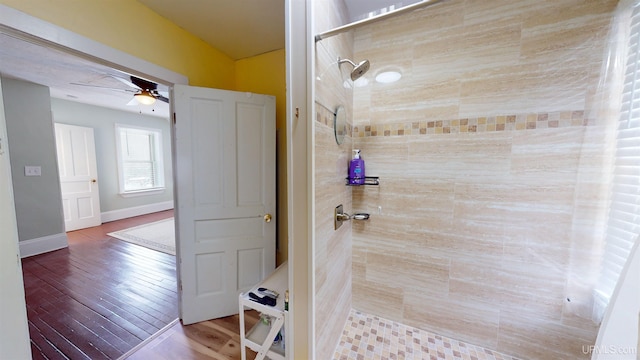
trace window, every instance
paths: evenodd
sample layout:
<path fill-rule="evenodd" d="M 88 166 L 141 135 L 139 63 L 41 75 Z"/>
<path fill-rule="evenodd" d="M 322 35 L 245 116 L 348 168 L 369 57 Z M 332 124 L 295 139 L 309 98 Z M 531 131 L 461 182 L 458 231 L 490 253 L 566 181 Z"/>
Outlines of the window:
<path fill-rule="evenodd" d="M 636 6 L 633 10 L 628 45 L 620 117 L 617 124 L 616 134 L 614 171 L 611 192 L 611 202 L 607 227 L 605 235 L 605 250 L 603 260 L 601 277 L 596 290 L 596 306 L 600 307 L 599 311 L 603 311 L 611 296 L 633 246 L 640 233 L 640 7 Z"/>
<path fill-rule="evenodd" d="M 120 194 L 124 196 L 132 195 L 151 194 L 160 192 L 164 190 L 164 173 L 162 159 L 162 132 L 158 129 L 150 129 L 134 127 L 127 125 L 116 124 L 116 143 L 118 166 Z"/>

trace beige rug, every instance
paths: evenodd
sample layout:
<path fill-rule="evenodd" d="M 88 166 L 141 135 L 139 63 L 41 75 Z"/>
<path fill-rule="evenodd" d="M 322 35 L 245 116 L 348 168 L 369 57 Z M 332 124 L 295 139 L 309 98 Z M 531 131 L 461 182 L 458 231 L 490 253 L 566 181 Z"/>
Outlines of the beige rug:
<path fill-rule="evenodd" d="M 172 255 L 176 255 L 175 244 L 174 217 L 162 220 L 118 231 L 106 234 L 107 235 L 135 244 Z"/>

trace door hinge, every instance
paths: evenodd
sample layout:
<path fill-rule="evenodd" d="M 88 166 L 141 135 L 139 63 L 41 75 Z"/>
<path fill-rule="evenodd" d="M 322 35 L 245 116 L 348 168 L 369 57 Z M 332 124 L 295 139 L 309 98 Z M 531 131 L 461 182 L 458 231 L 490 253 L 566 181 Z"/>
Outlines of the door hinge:
<path fill-rule="evenodd" d="M 174 111 L 173 116 L 173 123 L 175 126 L 176 122 L 176 114 Z"/>
<path fill-rule="evenodd" d="M 179 281 L 179 290 L 181 293 L 183 289 L 182 285 L 182 281 Z"/>

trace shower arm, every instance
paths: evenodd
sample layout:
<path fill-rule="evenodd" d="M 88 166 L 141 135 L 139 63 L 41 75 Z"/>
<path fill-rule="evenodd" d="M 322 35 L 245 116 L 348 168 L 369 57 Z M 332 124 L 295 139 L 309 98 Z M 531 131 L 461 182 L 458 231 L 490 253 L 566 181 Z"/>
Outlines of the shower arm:
<path fill-rule="evenodd" d="M 367 24 L 372 23 L 392 17 L 427 6 L 433 5 L 443 0 L 424 0 L 417 3 L 403 7 L 399 9 L 385 13 L 369 18 L 350 23 L 316 35 L 315 38 L 315 43 L 329 37 L 336 35 Z"/>
<path fill-rule="evenodd" d="M 346 62 L 347 63 L 351 64 L 354 68 L 357 67 L 358 64 L 349 59 L 344 59 L 338 58 L 338 65 L 339 65 Z"/>

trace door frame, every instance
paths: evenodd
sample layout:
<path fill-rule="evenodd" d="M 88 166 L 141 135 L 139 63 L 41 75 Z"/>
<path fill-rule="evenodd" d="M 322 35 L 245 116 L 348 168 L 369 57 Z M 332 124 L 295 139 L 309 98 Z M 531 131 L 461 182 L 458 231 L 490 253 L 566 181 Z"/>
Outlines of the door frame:
<path fill-rule="evenodd" d="M 188 84 L 188 78 L 185 76 L 105 45 L 14 9 L 0 3 L 0 32 L 45 47 L 54 49 L 106 66 L 152 80 L 157 83 L 171 87 L 175 84 Z M 21 288 L 4 295 L 9 298 L 15 306 L 10 309 L 0 309 L 1 317 L 17 323 L 23 321 L 16 309 L 22 307 L 26 315 L 26 302 L 24 296 L 24 284 L 21 270 L 13 281 L 19 281 Z M 11 252 L 14 247 L 19 247 L 17 235 L 14 243 L 1 246 L 0 251 Z M 31 351 L 28 347 L 28 339 L 29 335 L 27 332 L 27 349 L 15 349 L 15 351 Z M 12 220 L 15 224 L 16 219 L 14 212 Z M 169 114 L 173 113 L 172 107 Z"/>
<path fill-rule="evenodd" d="M 176 84 L 188 84 L 188 78 L 181 74 L 103 44 L 40 19 L 34 17 L 0 3 L 0 31 L 21 39 L 29 41 L 35 44 L 65 52 L 96 63 L 136 75 L 167 86 L 172 86 Z"/>
<path fill-rule="evenodd" d="M 311 139 L 312 126 L 307 127 L 307 119 L 313 119 L 308 80 L 309 75 L 305 69 L 309 69 L 311 48 L 306 35 L 311 33 L 310 10 L 305 2 L 286 0 L 285 4 L 286 40 L 286 53 L 291 54 L 292 49 L 302 50 L 307 55 L 302 60 L 287 55 L 287 83 L 301 90 L 301 95 L 292 94 L 290 90 L 287 95 L 287 164 L 289 184 L 287 189 L 289 208 L 288 212 L 290 241 L 288 242 L 289 264 L 289 289 L 292 296 L 292 306 L 290 310 L 290 329 L 294 329 L 288 341 L 293 354 L 303 354 L 313 357 L 313 315 L 305 310 L 313 309 L 312 273 L 311 214 L 309 209 L 312 167 L 310 167 L 312 154 Z M 0 31 L 39 45 L 52 48 L 75 55 L 81 58 L 146 78 L 160 84 L 171 87 L 175 84 L 188 85 L 188 77 L 136 57 L 7 6 L 0 3 Z M 292 217 L 294 207 L 300 211 L 295 217 L 301 221 L 295 226 Z M 292 185 L 295 171 L 299 185 Z M 306 32 L 292 31 L 301 26 Z M 301 111 L 301 120 L 294 116 Z M 292 129 L 298 127 L 299 123 L 303 123 L 296 132 Z M 296 254 L 301 255 L 296 262 Z M 21 303 L 27 308 L 23 298 Z M 297 303 L 293 302 L 295 298 L 299 299 Z"/>

